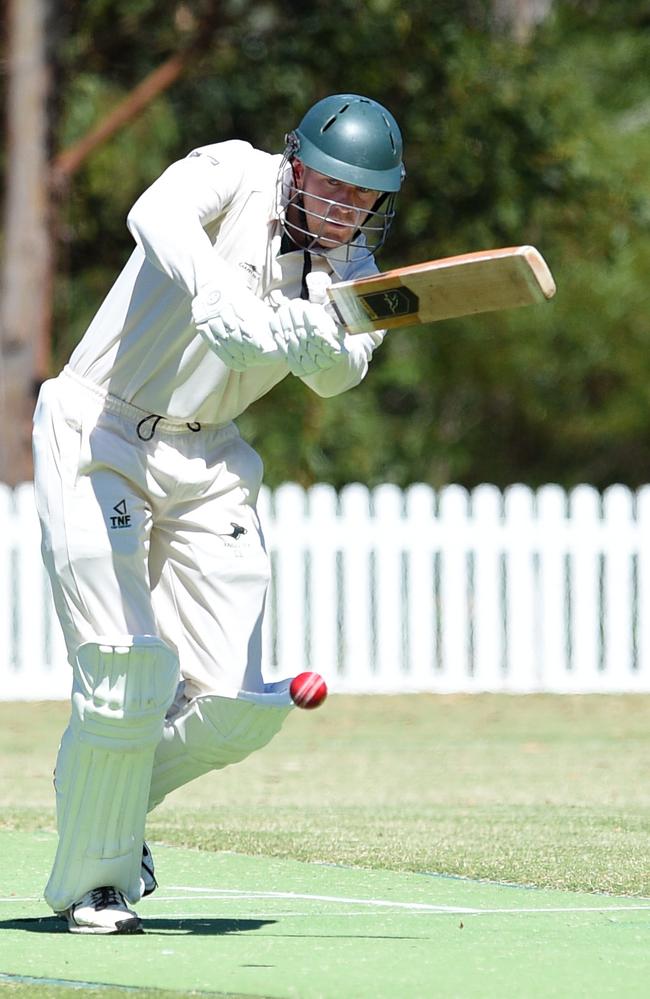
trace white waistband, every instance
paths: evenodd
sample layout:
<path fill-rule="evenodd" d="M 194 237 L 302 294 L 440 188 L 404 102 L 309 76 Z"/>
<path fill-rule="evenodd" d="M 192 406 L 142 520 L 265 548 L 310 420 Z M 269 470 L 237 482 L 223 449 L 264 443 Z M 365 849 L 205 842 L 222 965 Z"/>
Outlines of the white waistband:
<path fill-rule="evenodd" d="M 140 408 L 107 392 L 106 390 L 80 375 L 66 365 L 59 375 L 64 381 L 68 379 L 97 400 L 103 411 L 111 413 L 137 426 L 154 424 L 155 433 L 194 433 L 202 430 L 207 431 L 223 430 L 228 432 L 227 436 L 235 436 L 240 433 L 232 421 L 222 424 L 210 424 L 170 418 Z"/>

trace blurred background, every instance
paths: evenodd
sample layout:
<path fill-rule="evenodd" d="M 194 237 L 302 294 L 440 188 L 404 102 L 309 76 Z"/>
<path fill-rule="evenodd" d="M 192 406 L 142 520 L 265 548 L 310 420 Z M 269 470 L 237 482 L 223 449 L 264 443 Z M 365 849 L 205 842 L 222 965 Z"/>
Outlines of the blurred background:
<path fill-rule="evenodd" d="M 394 230 L 378 261 L 382 269 L 489 247 L 531 243 L 541 249 L 556 277 L 559 291 L 553 304 L 393 332 L 376 356 L 370 376 L 359 389 L 324 401 L 290 378 L 239 420 L 242 431 L 265 459 L 267 484 L 328 482 L 338 489 L 350 482 L 445 485 L 581 483 L 603 489 L 615 481 L 636 488 L 650 473 L 650 328 L 648 278 L 650 271 L 650 2 L 644 0 L 336 0 L 246 2 L 242 0 L 4 0 L 1 89 L 6 111 L 2 160 L 4 180 L 0 392 L 1 480 L 10 485 L 30 479 L 29 424 L 37 384 L 63 365 L 133 247 L 124 219 L 133 200 L 172 161 L 198 145 L 239 137 L 275 153 L 311 103 L 332 92 L 365 93 L 390 107 L 403 129 L 407 175 Z"/>

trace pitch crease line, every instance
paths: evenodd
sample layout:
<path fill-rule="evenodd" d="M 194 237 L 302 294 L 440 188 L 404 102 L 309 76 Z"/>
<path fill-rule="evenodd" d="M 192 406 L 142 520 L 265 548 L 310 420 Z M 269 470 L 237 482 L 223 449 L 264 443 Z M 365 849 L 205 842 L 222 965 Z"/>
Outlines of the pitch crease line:
<path fill-rule="evenodd" d="M 239 900 L 254 899 L 278 899 L 301 900 L 330 902 L 342 904 L 355 904 L 367 906 L 414 909 L 419 909 L 429 911 L 472 911 L 470 910 L 460 910 L 455 907 L 412 902 L 398 902 L 389 900 L 371 899 L 362 899 L 334 896 L 288 892 L 246 892 L 235 889 L 196 889 L 179 886 L 170 890 L 197 892 L 216 892 L 212 897 L 219 898 L 231 896 Z"/>
<path fill-rule="evenodd" d="M 333 903 L 426 912 L 457 914 L 526 914 L 600 912 L 650 911 L 650 903 L 635 905 L 567 906 L 548 907 L 490 908 L 461 907 L 423 903 L 375 899 L 365 899 L 290 892 L 247 892 L 236 889 L 216 889 L 175 886 L 169 890 L 186 891 L 192 893 L 188 898 L 200 895 L 202 900 L 230 900 L 237 901 L 271 899 L 299 900 L 333 902 Z M 166 899 L 158 897 L 157 901 L 180 901 L 179 896 L 172 896 Z"/>

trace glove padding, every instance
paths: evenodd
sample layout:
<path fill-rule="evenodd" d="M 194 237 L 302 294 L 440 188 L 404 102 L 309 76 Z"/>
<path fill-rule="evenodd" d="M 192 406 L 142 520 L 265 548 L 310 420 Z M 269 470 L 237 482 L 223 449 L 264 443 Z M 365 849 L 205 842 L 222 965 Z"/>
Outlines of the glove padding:
<path fill-rule="evenodd" d="M 237 301 L 232 301 L 222 287 L 210 286 L 201 290 L 192 302 L 192 316 L 199 333 L 210 348 L 226 366 L 235 371 L 241 372 L 251 367 L 278 361 L 284 353 L 278 350 L 275 337 L 276 324 L 273 311 L 246 289 L 237 289 Z"/>
<path fill-rule="evenodd" d="M 275 315 L 275 341 L 285 356 L 290 369 L 295 376 L 306 376 L 331 367 L 341 355 L 347 353 L 344 343 L 345 331 L 336 324 L 322 305 L 312 303 L 302 299 L 294 299 L 280 306 Z"/>

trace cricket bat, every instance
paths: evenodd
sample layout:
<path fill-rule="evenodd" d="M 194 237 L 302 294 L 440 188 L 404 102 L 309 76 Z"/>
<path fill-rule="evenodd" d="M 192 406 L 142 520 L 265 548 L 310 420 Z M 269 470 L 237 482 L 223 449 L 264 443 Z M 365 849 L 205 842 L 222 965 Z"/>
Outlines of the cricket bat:
<path fill-rule="evenodd" d="M 331 284 L 327 289 L 327 295 L 340 323 L 352 334 L 381 329 L 417 325 L 458 317 L 540 303 L 553 297 L 556 290 L 554 279 L 542 255 L 533 246 L 516 246 L 470 253 L 430 261 L 389 271 L 370 277 Z"/>

